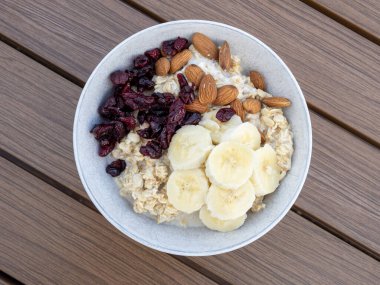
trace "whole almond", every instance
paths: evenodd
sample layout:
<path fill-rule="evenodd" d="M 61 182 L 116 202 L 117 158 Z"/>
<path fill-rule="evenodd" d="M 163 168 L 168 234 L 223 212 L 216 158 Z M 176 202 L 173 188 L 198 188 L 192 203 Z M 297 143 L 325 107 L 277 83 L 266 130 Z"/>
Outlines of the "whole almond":
<path fill-rule="evenodd" d="M 230 103 L 236 99 L 238 95 L 239 91 L 238 90 L 235 86 L 231 85 L 225 85 L 217 89 L 217 96 L 213 103 L 213 104 L 218 105 L 226 105 Z"/>
<path fill-rule="evenodd" d="M 205 35 L 197 32 L 193 34 L 192 38 L 192 42 L 197 51 L 204 56 L 210 59 L 216 59 L 218 58 L 218 54 L 219 52 L 217 47 L 211 39 Z"/>
<path fill-rule="evenodd" d="M 201 104 L 199 100 L 197 99 L 196 99 L 190 104 L 185 105 L 185 109 L 188 111 L 193 112 L 204 113 L 208 111 L 208 106 L 204 104 Z"/>
<path fill-rule="evenodd" d="M 186 65 L 191 58 L 192 57 L 192 53 L 187 49 L 184 50 L 177 54 L 171 59 L 170 68 L 170 73 L 174 73 L 179 70 L 185 65 Z"/>
<path fill-rule="evenodd" d="M 208 74 L 204 75 L 200 83 L 199 88 L 198 94 L 198 98 L 201 104 L 211 104 L 216 99 L 217 95 L 217 89 L 215 81 L 212 75 Z"/>
<path fill-rule="evenodd" d="M 189 82 L 193 83 L 192 84 L 198 88 L 200 84 L 201 80 L 204 75 L 204 73 L 202 69 L 196 65 L 194 64 L 190 64 L 192 65 L 187 66 L 185 70 L 185 74 Z"/>
<path fill-rule="evenodd" d="M 238 99 L 236 99 L 230 103 L 230 107 L 234 110 L 237 115 L 241 117 L 242 121 L 244 121 L 245 117 L 245 113 L 242 102 Z"/>
<path fill-rule="evenodd" d="M 245 110 L 249 113 L 255 114 L 256 113 L 260 112 L 261 108 L 261 102 L 258 100 L 250 98 L 251 99 L 248 99 L 243 102 L 243 106 Z"/>
<path fill-rule="evenodd" d="M 289 99 L 281 97 L 267 97 L 262 99 L 262 102 L 269 107 L 280 108 L 288 107 L 291 105 L 291 101 Z"/>
<path fill-rule="evenodd" d="M 263 90 L 265 90 L 265 84 L 263 76 L 258 72 L 256 71 L 250 71 L 250 79 L 255 88 Z"/>
<path fill-rule="evenodd" d="M 160 76 L 166 76 L 168 73 L 170 69 L 170 61 L 165 57 L 161 57 L 160 60 L 159 58 L 155 64 L 155 70 L 157 75 Z"/>
<path fill-rule="evenodd" d="M 219 63 L 222 69 L 224 70 L 228 70 L 231 68 L 232 62 L 230 49 L 229 45 L 227 41 L 225 41 L 221 47 L 219 51 Z"/>

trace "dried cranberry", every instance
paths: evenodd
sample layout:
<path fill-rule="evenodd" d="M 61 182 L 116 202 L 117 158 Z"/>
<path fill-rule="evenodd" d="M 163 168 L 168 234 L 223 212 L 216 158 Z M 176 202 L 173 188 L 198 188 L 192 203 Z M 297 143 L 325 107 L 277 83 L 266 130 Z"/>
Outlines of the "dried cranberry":
<path fill-rule="evenodd" d="M 200 122 L 202 117 L 200 113 L 193 112 L 195 113 L 190 112 L 186 112 L 185 118 L 184 119 L 182 123 L 182 125 L 196 125 Z"/>
<path fill-rule="evenodd" d="M 152 106 L 154 105 L 155 101 L 154 97 L 145 95 L 141 93 L 136 92 L 132 90 L 121 94 L 122 97 L 124 101 L 125 105 L 133 110 L 147 110 Z"/>
<path fill-rule="evenodd" d="M 186 112 L 185 110 L 185 106 L 181 99 L 177 98 L 170 107 L 169 111 L 168 120 L 168 124 L 178 125 L 181 124 Z"/>
<path fill-rule="evenodd" d="M 169 106 L 173 103 L 175 98 L 173 94 L 169 93 L 164 93 L 156 92 L 151 95 L 156 99 L 156 103 L 161 106 Z"/>
<path fill-rule="evenodd" d="M 156 118 L 159 118 L 160 121 L 162 121 L 162 119 L 166 119 L 164 117 L 168 116 L 169 110 L 168 108 L 163 108 L 161 109 L 153 109 L 149 110 L 149 112 L 146 117 L 146 119 L 149 123 L 152 120 L 156 120 L 157 122 Z"/>
<path fill-rule="evenodd" d="M 138 121 L 140 125 L 144 123 L 146 118 L 147 112 L 145 111 L 139 111 L 137 115 L 137 121 Z"/>
<path fill-rule="evenodd" d="M 153 137 L 155 137 L 159 135 L 163 127 L 162 123 L 153 121 L 150 124 L 150 129 L 151 127 Z"/>
<path fill-rule="evenodd" d="M 126 135 L 126 131 L 123 123 L 119 121 L 112 122 L 114 125 L 113 131 L 113 135 L 117 142 L 120 142 L 122 138 Z"/>
<path fill-rule="evenodd" d="M 135 118 L 131 116 L 126 116 L 128 117 L 122 117 L 118 119 L 119 121 L 123 123 L 125 129 L 128 130 L 133 130 L 136 126 L 136 120 Z"/>
<path fill-rule="evenodd" d="M 111 82 L 115 85 L 122 85 L 129 81 L 131 75 L 123 71 L 116 71 L 112 73 L 111 72 L 110 78 Z"/>
<path fill-rule="evenodd" d="M 159 142 L 155 140 L 154 140 L 147 142 L 147 145 L 141 147 L 139 152 L 145 156 L 148 156 L 153 159 L 156 159 L 161 157 L 162 155 L 162 149 Z"/>
<path fill-rule="evenodd" d="M 102 157 L 106 156 L 114 149 L 116 142 L 110 141 L 111 142 L 107 145 L 101 146 L 98 153 L 99 155 L 100 156 Z"/>
<path fill-rule="evenodd" d="M 137 85 L 138 91 L 142 91 L 149 90 L 153 89 L 155 84 L 154 82 L 146 77 L 142 77 L 138 79 Z"/>
<path fill-rule="evenodd" d="M 154 69 L 152 65 L 147 65 L 140 69 L 137 70 L 133 70 L 136 72 L 136 76 L 132 82 L 133 83 L 137 83 L 138 81 L 141 77 L 145 77 L 151 80 L 155 73 L 154 74 Z"/>
<path fill-rule="evenodd" d="M 150 60 L 149 59 L 146 55 L 141 55 L 137 56 L 134 60 L 134 67 L 138 68 L 142 68 L 148 64 L 149 64 Z"/>
<path fill-rule="evenodd" d="M 175 125 L 166 125 L 162 130 L 160 134 L 158 140 L 159 138 L 160 145 L 162 149 L 168 149 L 169 146 L 172 138 L 176 130 L 175 127 Z"/>
<path fill-rule="evenodd" d="M 92 134 L 94 134 L 95 139 L 99 140 L 99 139 L 103 137 L 108 136 L 108 137 L 112 135 L 113 127 L 114 127 L 113 124 L 107 123 L 103 123 L 105 124 L 99 124 L 95 125 L 91 131 Z"/>
<path fill-rule="evenodd" d="M 149 126 L 148 128 L 138 130 L 137 133 L 140 137 L 147 139 L 151 139 L 152 137 L 152 130 Z"/>
<path fill-rule="evenodd" d="M 126 162 L 123 160 L 117 159 L 119 160 L 114 161 L 106 167 L 106 172 L 112 176 L 113 177 L 119 176 L 125 169 L 126 167 Z"/>
<path fill-rule="evenodd" d="M 177 76 L 180 87 L 179 97 L 185 104 L 189 104 L 193 102 L 195 98 L 194 89 L 188 83 L 184 75 L 180 73 L 178 73 Z"/>
<path fill-rule="evenodd" d="M 162 42 L 161 49 L 161 54 L 164 56 L 174 56 L 177 52 L 177 51 L 174 47 L 174 40 L 170 40 Z"/>
<path fill-rule="evenodd" d="M 219 121 L 224 122 L 230 121 L 229 120 L 233 117 L 231 116 L 235 115 L 235 111 L 231 108 L 220 108 L 216 114 L 216 117 Z"/>
<path fill-rule="evenodd" d="M 161 52 L 159 48 L 156 48 L 149 50 L 144 53 L 147 57 L 148 56 L 151 60 L 156 61 L 161 57 Z"/>
<path fill-rule="evenodd" d="M 174 42 L 173 46 L 175 50 L 176 49 L 179 52 L 183 50 L 184 49 L 188 48 L 189 44 L 188 40 L 185 38 L 178 37 Z"/>

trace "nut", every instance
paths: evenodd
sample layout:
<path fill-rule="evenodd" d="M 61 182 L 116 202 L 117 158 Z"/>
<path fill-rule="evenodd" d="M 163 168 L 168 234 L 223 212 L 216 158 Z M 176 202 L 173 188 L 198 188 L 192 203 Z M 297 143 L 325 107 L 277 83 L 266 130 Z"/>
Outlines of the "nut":
<path fill-rule="evenodd" d="M 208 106 L 204 104 L 201 104 L 199 100 L 197 99 L 196 99 L 190 104 L 185 105 L 185 109 L 188 111 L 193 112 L 204 113 L 208 111 Z"/>
<path fill-rule="evenodd" d="M 200 84 L 201 80 L 204 75 L 204 73 L 202 69 L 196 65 L 194 64 L 190 64 L 192 65 L 187 66 L 185 70 L 185 74 L 189 82 L 191 82 L 194 86 L 198 88 Z"/>
<path fill-rule="evenodd" d="M 212 75 L 208 74 L 204 75 L 200 83 L 199 87 L 198 98 L 201 104 L 210 104 L 216 99 L 217 95 L 217 89 L 215 81 Z"/>
<path fill-rule="evenodd" d="M 262 76 L 259 72 L 255 71 L 250 71 L 250 79 L 255 88 L 263 90 L 265 90 L 265 84 L 264 80 Z"/>
<path fill-rule="evenodd" d="M 262 99 L 262 102 L 269 107 L 280 108 L 288 107 L 291 105 L 291 101 L 289 99 L 282 97 L 267 97 Z"/>
<path fill-rule="evenodd" d="M 192 55 L 192 53 L 187 49 L 184 50 L 174 56 L 171 60 L 170 69 L 170 73 L 174 73 L 179 70 L 185 65 L 186 65 L 189 60 L 191 59 Z"/>
<path fill-rule="evenodd" d="M 216 59 L 218 58 L 218 54 L 219 52 L 217 46 L 213 43 L 211 39 L 205 35 L 197 32 L 193 34 L 192 39 L 192 43 L 199 53 L 206 57 L 210 59 Z"/>
<path fill-rule="evenodd" d="M 236 99 L 230 103 L 230 107 L 234 110 L 237 115 L 241 117 L 242 121 L 244 121 L 245 117 L 245 113 L 242 102 L 238 99 Z"/>
<path fill-rule="evenodd" d="M 226 105 L 230 103 L 236 99 L 238 95 L 238 90 L 235 86 L 231 85 L 226 85 L 217 89 L 217 96 L 213 103 L 213 104 L 218 105 Z"/>
<path fill-rule="evenodd" d="M 256 113 L 260 112 L 261 108 L 261 102 L 259 100 L 253 99 L 248 99 L 244 101 L 243 104 L 244 109 L 249 113 L 255 114 Z"/>
<path fill-rule="evenodd" d="M 231 68 L 232 62 L 230 49 L 229 45 L 227 41 L 225 41 L 221 47 L 219 51 L 219 63 L 222 69 L 224 70 L 228 70 Z"/>
<path fill-rule="evenodd" d="M 169 60 L 165 57 L 161 57 L 160 60 L 159 58 L 155 64 L 155 70 L 157 75 L 160 76 L 166 76 L 168 73 L 170 68 L 170 64 Z"/>

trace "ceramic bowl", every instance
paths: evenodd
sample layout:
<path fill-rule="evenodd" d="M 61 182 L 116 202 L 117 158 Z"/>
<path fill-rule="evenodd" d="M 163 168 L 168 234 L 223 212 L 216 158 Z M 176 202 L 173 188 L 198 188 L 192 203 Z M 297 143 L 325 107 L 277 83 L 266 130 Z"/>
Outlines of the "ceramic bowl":
<path fill-rule="evenodd" d="M 220 23 L 197 20 L 186 20 L 165 23 L 148 28 L 129 37 L 112 49 L 97 66 L 86 83 L 77 106 L 74 124 L 73 139 L 75 159 L 80 178 L 89 197 L 104 217 L 120 231 L 141 244 L 160 251 L 178 255 L 191 256 L 204 256 L 225 253 L 244 246 L 258 239 L 274 227 L 286 214 L 294 203 L 302 188 L 307 175 L 310 162 L 312 145 L 312 132 L 309 114 L 303 94 L 294 76 L 286 65 L 275 52 L 262 42 L 248 33 L 234 27 Z M 213 231 L 203 227 L 193 227 L 183 228 L 166 224 L 158 224 L 152 219 L 140 214 L 136 214 L 129 202 L 119 196 L 118 188 L 112 177 L 104 172 L 108 160 L 97 156 L 98 144 L 89 131 L 100 119 L 96 109 L 111 91 L 112 87 L 108 75 L 115 70 L 126 69 L 134 57 L 146 50 L 159 46 L 162 41 L 179 36 L 189 38 L 195 32 L 203 32 L 219 45 L 227 39 L 233 53 L 241 58 L 242 67 L 245 74 L 252 68 L 259 70 L 266 80 L 268 93 L 289 98 L 292 102 L 292 106 L 284 111 L 290 123 L 294 134 L 294 154 L 292 158 L 292 167 L 275 192 L 265 198 L 266 209 L 254 215 L 249 215 L 244 225 L 235 231 L 224 233 Z"/>

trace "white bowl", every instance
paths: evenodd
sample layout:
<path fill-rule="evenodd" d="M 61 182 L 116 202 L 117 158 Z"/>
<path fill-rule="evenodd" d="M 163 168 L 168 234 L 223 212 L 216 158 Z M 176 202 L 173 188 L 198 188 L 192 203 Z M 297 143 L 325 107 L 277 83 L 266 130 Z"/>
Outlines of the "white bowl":
<path fill-rule="evenodd" d="M 309 114 L 303 94 L 294 76 L 278 55 L 262 42 L 253 36 L 239 29 L 220 23 L 197 20 L 185 20 L 165 23 L 148 28 L 131 36 L 111 50 L 95 69 L 88 80 L 83 90 L 77 107 L 74 124 L 73 139 L 75 159 L 81 180 L 87 193 L 97 208 L 109 222 L 129 237 L 140 243 L 157 250 L 173 254 L 188 256 L 205 256 L 228 252 L 246 245 L 258 239 L 275 226 L 285 215 L 294 203 L 302 188 L 307 175 L 311 157 L 312 145 L 312 132 Z M 159 46 L 162 41 L 180 36 L 190 38 L 194 32 L 203 32 L 220 45 L 224 40 L 228 40 L 233 54 L 240 56 L 243 70 L 247 74 L 250 69 L 258 69 L 265 78 L 270 93 L 289 98 L 292 102 L 292 106 L 284 111 L 293 128 L 295 149 L 292 161 L 292 167 L 276 191 L 265 198 L 266 209 L 254 215 L 249 215 L 244 225 L 237 230 L 227 233 L 214 232 L 204 227 L 184 228 L 166 224 L 158 224 L 152 219 L 134 212 L 131 205 L 119 195 L 118 188 L 113 179 L 105 171 L 107 160 L 97 155 L 98 144 L 89 131 L 100 119 L 96 109 L 110 92 L 112 87 L 108 75 L 113 71 L 126 68 L 132 61 L 133 57 L 149 49 Z"/>

